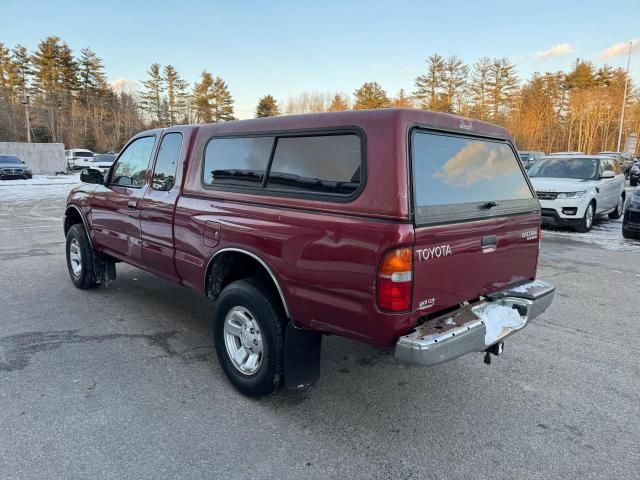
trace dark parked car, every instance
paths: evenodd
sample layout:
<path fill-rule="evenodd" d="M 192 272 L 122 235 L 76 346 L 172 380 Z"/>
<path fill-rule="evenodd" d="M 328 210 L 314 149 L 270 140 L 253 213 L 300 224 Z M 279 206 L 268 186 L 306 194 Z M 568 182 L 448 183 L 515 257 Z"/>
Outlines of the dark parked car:
<path fill-rule="evenodd" d="M 640 162 L 635 162 L 633 166 L 630 168 L 629 173 L 629 178 L 630 186 L 637 186 L 640 180 Z"/>
<path fill-rule="evenodd" d="M 518 151 L 519 155 L 524 166 L 527 169 L 539 159 L 545 157 L 545 153 L 540 151 Z"/>
<path fill-rule="evenodd" d="M 0 180 L 17 179 L 32 179 L 32 170 L 21 160 L 15 156 L 0 155 Z"/>
<path fill-rule="evenodd" d="M 288 116 L 152 130 L 140 133 L 128 142 L 105 178 L 94 168 L 81 173 L 83 183 L 69 194 L 64 221 L 68 272 L 74 285 L 82 290 L 115 279 L 115 261 L 122 261 L 198 291 L 215 302 L 211 317 L 216 354 L 227 377 L 242 393 L 257 396 L 271 393 L 280 383 L 296 388 L 318 379 L 322 334 L 338 335 L 382 347 L 393 347 L 398 360 L 430 366 L 473 352 L 484 352 L 485 362 L 501 352 L 505 338 L 520 330 L 552 304 L 554 286 L 536 279 L 542 210 L 507 131 L 499 126 L 446 114 L 402 109 L 386 109 Z"/>
<path fill-rule="evenodd" d="M 633 157 L 631 154 L 624 152 L 605 151 L 598 154 L 601 155 L 605 155 L 610 156 L 616 159 L 623 169 L 625 176 L 628 176 L 630 169 L 633 164 Z"/>
<path fill-rule="evenodd" d="M 622 232 L 624 238 L 633 238 L 640 239 L 640 188 L 637 188 L 633 193 L 627 205 L 623 221 Z"/>

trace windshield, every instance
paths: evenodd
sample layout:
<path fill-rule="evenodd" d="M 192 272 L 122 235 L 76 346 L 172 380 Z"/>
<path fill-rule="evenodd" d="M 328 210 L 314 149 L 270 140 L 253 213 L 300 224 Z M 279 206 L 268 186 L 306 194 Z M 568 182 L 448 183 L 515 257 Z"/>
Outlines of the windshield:
<path fill-rule="evenodd" d="M 598 170 L 598 160 L 589 158 L 548 158 L 537 161 L 530 169 L 528 173 L 531 178 L 537 177 L 581 179 L 588 180 L 594 179 Z"/>
<path fill-rule="evenodd" d="M 17 157 L 13 156 L 0 156 L 0 163 L 5 164 L 16 164 L 21 165 L 22 163 Z"/>
<path fill-rule="evenodd" d="M 527 161 L 529 160 L 530 154 L 528 153 L 520 153 L 519 155 L 522 161 Z"/>

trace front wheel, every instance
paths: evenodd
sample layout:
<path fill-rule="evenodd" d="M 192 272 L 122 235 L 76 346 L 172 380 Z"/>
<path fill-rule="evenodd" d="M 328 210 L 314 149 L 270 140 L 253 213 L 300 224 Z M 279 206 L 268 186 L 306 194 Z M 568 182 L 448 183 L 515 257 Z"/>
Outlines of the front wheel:
<path fill-rule="evenodd" d="M 624 205 L 625 199 L 623 194 L 621 194 L 619 198 L 619 201 L 617 205 L 616 204 L 616 209 L 608 215 L 610 219 L 618 219 L 623 215 L 624 211 Z"/>
<path fill-rule="evenodd" d="M 83 289 L 94 288 L 99 284 L 95 281 L 94 260 L 94 252 L 89 241 L 85 230 L 83 224 L 74 224 L 69 228 L 66 239 L 66 257 L 69 274 L 73 283 L 78 288 Z"/>
<path fill-rule="evenodd" d="M 593 223 L 595 212 L 594 204 L 592 201 L 588 206 L 582 219 L 580 223 L 576 228 L 577 232 L 585 233 L 591 230 Z"/>
<path fill-rule="evenodd" d="M 637 186 L 637 179 L 630 179 L 630 186 Z"/>
<path fill-rule="evenodd" d="M 222 369 L 232 384 L 242 393 L 249 396 L 257 397 L 270 394 L 282 382 L 284 362 L 283 331 L 284 318 L 278 300 L 269 290 L 253 280 L 239 280 L 226 286 L 217 299 L 213 315 L 213 334 L 216 353 Z"/>

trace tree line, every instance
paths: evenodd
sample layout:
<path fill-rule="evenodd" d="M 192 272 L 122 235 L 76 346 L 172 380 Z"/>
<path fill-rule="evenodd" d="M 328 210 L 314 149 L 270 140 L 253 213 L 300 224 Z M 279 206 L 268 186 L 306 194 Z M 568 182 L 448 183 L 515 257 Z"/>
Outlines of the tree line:
<path fill-rule="evenodd" d="M 234 120 L 234 102 L 226 82 L 222 78 L 204 70 L 199 80 L 190 86 L 172 65 L 151 64 L 139 93 L 120 85 L 108 84 L 103 60 L 89 48 L 83 48 L 76 57 L 69 46 L 58 37 L 52 36 L 41 41 L 32 53 L 19 44 L 10 49 L 0 42 L 0 141 L 62 142 L 68 147 L 82 147 L 97 151 L 118 151 L 130 137 L 141 130 L 178 124 L 219 122 Z"/>
<path fill-rule="evenodd" d="M 410 95 L 403 88 L 393 97 L 377 82 L 367 82 L 353 92 L 352 98 L 343 93 L 305 92 L 284 101 L 284 112 L 288 114 L 340 110 L 398 107 L 417 108 L 456 114 L 505 126 L 512 134 L 519 148 L 526 150 L 559 151 L 582 151 L 589 153 L 616 149 L 626 74 L 625 70 L 607 65 L 597 66 L 588 61 L 577 59 L 569 71 L 535 73 L 525 82 L 520 82 L 515 65 L 507 58 L 481 58 L 472 65 L 467 65 L 457 56 L 443 57 L 435 53 L 427 58 L 424 72 L 416 77 Z M 640 134 L 640 94 L 629 78 L 623 138 L 632 133 Z"/>
<path fill-rule="evenodd" d="M 434 54 L 427 58 L 423 72 L 416 77 L 410 90 L 402 89 L 392 96 L 377 81 L 366 82 L 350 95 L 344 92 L 303 92 L 278 102 L 271 94 L 259 99 L 255 112 L 256 117 L 303 113 L 397 107 L 424 109 L 451 113 L 504 125 L 512 134 L 519 148 L 545 151 L 578 150 L 589 153 L 616 148 L 626 73 L 622 70 L 578 59 L 569 71 L 535 73 L 524 82 L 519 78 L 516 65 L 506 58 L 482 58 L 468 66 L 459 57 Z M 103 60 L 89 48 L 82 48 L 77 56 L 61 38 L 51 36 L 41 41 L 32 53 L 19 44 L 10 49 L 0 42 L 0 141 L 62 142 L 68 146 L 89 148 L 98 151 L 117 151 L 134 134 L 140 130 L 177 124 L 234 121 L 234 102 L 228 84 L 221 78 L 204 69 L 196 83 L 190 85 L 172 65 L 151 64 L 139 91 L 107 83 Z M 640 132 L 640 98 L 634 85 L 629 81 L 627 109 L 623 135 Z"/>

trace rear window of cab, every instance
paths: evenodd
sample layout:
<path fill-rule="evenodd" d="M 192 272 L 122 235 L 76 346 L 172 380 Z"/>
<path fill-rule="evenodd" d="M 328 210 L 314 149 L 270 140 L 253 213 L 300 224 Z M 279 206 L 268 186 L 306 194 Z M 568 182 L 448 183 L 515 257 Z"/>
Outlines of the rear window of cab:
<path fill-rule="evenodd" d="M 342 198 L 350 198 L 356 195 L 364 182 L 363 173 L 363 154 L 362 139 L 360 135 L 352 132 L 342 133 L 297 135 L 271 135 L 232 137 L 213 137 L 205 147 L 202 177 L 202 181 L 205 186 L 227 189 L 250 189 L 273 193 L 296 196 L 321 195 Z"/>

